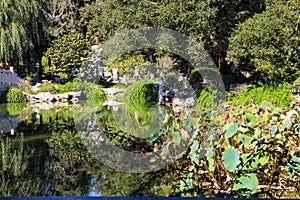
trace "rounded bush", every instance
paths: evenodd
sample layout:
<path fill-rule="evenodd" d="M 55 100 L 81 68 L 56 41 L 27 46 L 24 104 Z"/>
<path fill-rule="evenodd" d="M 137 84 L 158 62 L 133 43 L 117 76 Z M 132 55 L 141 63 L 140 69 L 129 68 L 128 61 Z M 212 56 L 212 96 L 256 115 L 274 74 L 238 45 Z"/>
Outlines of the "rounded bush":
<path fill-rule="evenodd" d="M 200 69 L 194 69 L 189 76 L 188 79 L 189 84 L 191 85 L 194 90 L 194 91 L 199 92 L 202 88 L 202 87 L 201 83 L 203 82 L 203 78 L 200 73 L 199 70 Z"/>
<path fill-rule="evenodd" d="M 23 94 L 21 89 L 16 88 L 13 88 L 9 89 L 9 90 L 6 96 L 6 98 L 8 103 L 15 103 L 26 102 L 26 98 L 24 94 Z"/>
<path fill-rule="evenodd" d="M 139 82 L 136 82 L 127 88 L 124 94 L 125 101 L 130 102 L 128 103 L 135 104 L 149 106 L 156 104 L 158 101 L 158 89 L 153 85 L 155 84 L 147 82 L 141 81 L 137 81 Z"/>

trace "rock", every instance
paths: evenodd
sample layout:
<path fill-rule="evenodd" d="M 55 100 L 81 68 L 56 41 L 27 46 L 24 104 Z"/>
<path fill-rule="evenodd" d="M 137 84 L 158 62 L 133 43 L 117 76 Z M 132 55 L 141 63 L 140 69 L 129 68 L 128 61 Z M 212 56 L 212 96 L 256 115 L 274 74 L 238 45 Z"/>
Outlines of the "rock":
<path fill-rule="evenodd" d="M 23 92 L 23 93 L 26 97 L 27 101 L 32 102 L 30 103 L 41 102 L 50 102 L 55 101 L 62 102 L 66 102 L 70 99 L 72 99 L 72 101 L 77 102 L 78 100 L 77 96 L 78 97 L 81 96 L 81 91 L 75 91 L 77 92 L 72 92 L 61 94 L 52 94 L 49 92 L 44 92 L 36 94 L 36 95 Z"/>
<path fill-rule="evenodd" d="M 66 93 L 70 96 L 75 97 L 80 97 L 81 95 L 81 91 L 75 91 L 73 92 Z"/>
<path fill-rule="evenodd" d="M 67 93 L 63 93 L 65 94 L 58 94 L 57 96 L 59 100 L 59 101 L 65 99 L 67 100 L 69 98 L 69 94 Z"/>
<path fill-rule="evenodd" d="M 108 100 L 102 104 L 104 105 L 102 106 L 117 106 L 123 104 L 123 102 L 120 102 L 112 100 Z"/>
<path fill-rule="evenodd" d="M 59 95 L 55 94 L 53 94 L 53 100 L 55 101 L 59 101 L 60 99 Z"/>
<path fill-rule="evenodd" d="M 173 106 L 184 106 L 185 105 L 185 101 L 181 99 L 177 98 L 174 98 L 173 101 Z"/>
<path fill-rule="evenodd" d="M 70 100 L 74 103 L 76 103 L 80 100 L 78 98 L 74 97 Z"/>
<path fill-rule="evenodd" d="M 39 94 L 35 95 L 37 99 L 38 99 L 42 102 L 47 101 L 49 102 L 53 100 L 53 95 L 49 92 L 44 92 L 40 93 L 37 93 Z"/>
<path fill-rule="evenodd" d="M 37 86 L 33 86 L 31 90 L 33 91 L 31 92 L 37 93 L 39 89 Z"/>
<path fill-rule="evenodd" d="M 189 97 L 191 98 L 187 98 L 184 103 L 184 106 L 187 107 L 191 107 L 195 106 L 195 101 L 193 97 Z"/>
<path fill-rule="evenodd" d="M 102 88 L 103 92 L 107 95 L 110 96 L 123 93 L 125 90 L 124 89 L 114 88 Z"/>

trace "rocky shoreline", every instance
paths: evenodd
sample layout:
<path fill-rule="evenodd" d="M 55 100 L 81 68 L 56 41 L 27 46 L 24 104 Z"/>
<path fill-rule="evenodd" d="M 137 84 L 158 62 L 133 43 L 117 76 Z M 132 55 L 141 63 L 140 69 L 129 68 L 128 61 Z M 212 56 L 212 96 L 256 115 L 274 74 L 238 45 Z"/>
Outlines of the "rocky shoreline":
<path fill-rule="evenodd" d="M 78 102 L 79 98 L 80 97 L 82 96 L 82 92 L 80 91 L 71 91 L 73 92 L 69 92 L 61 94 L 53 94 L 49 92 L 43 92 L 36 94 L 31 94 L 24 92 L 23 93 L 25 96 L 27 100 L 27 102 L 31 103 L 54 102 L 66 102 L 70 101 L 74 102 Z"/>

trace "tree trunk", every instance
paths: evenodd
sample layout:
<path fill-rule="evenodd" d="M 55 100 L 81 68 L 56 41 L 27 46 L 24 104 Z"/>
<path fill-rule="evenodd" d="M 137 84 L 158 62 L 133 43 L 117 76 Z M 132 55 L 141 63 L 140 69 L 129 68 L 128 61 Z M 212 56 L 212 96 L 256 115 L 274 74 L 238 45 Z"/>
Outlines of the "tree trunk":
<path fill-rule="evenodd" d="M 220 71 L 221 67 L 221 45 L 218 41 L 218 63 L 217 63 L 219 71 Z"/>

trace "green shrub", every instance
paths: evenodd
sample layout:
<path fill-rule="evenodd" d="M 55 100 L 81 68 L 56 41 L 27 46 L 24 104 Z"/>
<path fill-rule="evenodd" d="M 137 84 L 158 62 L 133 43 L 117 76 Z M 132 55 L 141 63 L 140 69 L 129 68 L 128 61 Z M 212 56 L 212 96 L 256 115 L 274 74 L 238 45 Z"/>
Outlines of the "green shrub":
<path fill-rule="evenodd" d="M 144 81 L 138 81 L 128 87 L 125 91 L 123 97 L 125 101 L 130 103 L 131 104 L 137 104 L 141 105 L 150 106 L 156 104 L 158 101 L 158 89 L 156 89 L 153 83 Z"/>
<path fill-rule="evenodd" d="M 75 87 L 75 83 L 73 82 L 69 82 L 64 85 L 60 84 L 47 82 L 48 83 L 44 83 L 37 88 L 39 88 L 39 92 L 49 92 L 53 94 L 60 94 L 69 92 L 73 91 Z"/>
<path fill-rule="evenodd" d="M 58 89 L 59 91 L 59 93 L 65 93 L 70 92 L 75 90 L 75 83 L 73 82 L 68 82 L 64 85 L 60 85 Z"/>
<path fill-rule="evenodd" d="M 264 101 L 268 101 L 274 105 L 281 107 L 285 107 L 289 106 L 292 99 L 292 95 L 290 91 L 289 92 L 290 86 L 288 85 L 264 85 L 260 84 L 262 85 L 248 87 L 240 94 L 232 99 L 231 98 L 228 102 L 229 105 L 245 105 L 250 103 L 258 105 L 261 105 Z"/>
<path fill-rule="evenodd" d="M 200 69 L 195 69 L 193 70 L 192 71 L 190 75 L 189 74 L 188 81 L 189 83 L 196 92 L 200 90 L 201 88 L 201 83 L 203 82 L 203 78 L 200 73 L 199 70 Z"/>
<path fill-rule="evenodd" d="M 207 88 L 206 88 L 201 91 L 199 96 L 197 100 L 197 105 L 199 109 L 208 109 L 212 107 L 212 105 L 213 101 L 212 96 L 208 90 Z"/>
<path fill-rule="evenodd" d="M 103 103 L 107 98 L 106 94 L 103 91 L 100 85 L 99 85 L 85 81 L 83 82 L 79 81 L 75 81 L 73 84 L 72 88 L 75 90 L 82 90 L 85 95 L 90 105 L 96 105 L 100 103 Z M 65 87 L 71 87 L 71 85 Z"/>
<path fill-rule="evenodd" d="M 23 102 L 19 103 L 8 103 L 7 106 L 7 110 L 10 116 L 11 115 L 17 115 L 21 114 L 26 105 L 26 102 Z"/>
<path fill-rule="evenodd" d="M 6 96 L 6 98 L 7 102 L 11 103 L 15 103 L 26 102 L 26 98 L 24 94 L 23 94 L 21 89 L 15 88 L 10 88 Z"/>
<path fill-rule="evenodd" d="M 48 82 L 46 83 L 41 84 L 38 88 L 39 88 L 39 91 L 37 92 L 49 92 L 53 94 L 57 94 L 59 91 L 59 84 L 57 84 Z"/>

